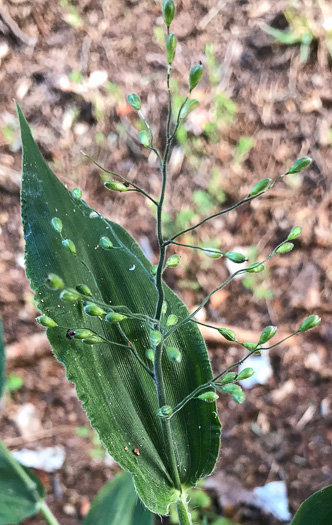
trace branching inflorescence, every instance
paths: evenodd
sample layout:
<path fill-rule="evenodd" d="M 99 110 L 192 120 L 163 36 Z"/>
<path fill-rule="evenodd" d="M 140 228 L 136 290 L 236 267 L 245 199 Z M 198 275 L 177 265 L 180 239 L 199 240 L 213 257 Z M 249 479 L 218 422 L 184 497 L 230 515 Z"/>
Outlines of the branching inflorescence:
<path fill-rule="evenodd" d="M 265 259 L 243 268 L 246 259 L 244 255 L 233 251 L 223 252 L 217 249 L 185 244 L 177 240 L 187 233 L 194 231 L 207 222 L 250 202 L 266 193 L 284 176 L 300 172 L 312 162 L 309 157 L 301 157 L 283 174 L 274 179 L 265 178 L 257 182 L 248 194 L 239 202 L 202 219 L 196 224 L 185 229 L 165 240 L 163 230 L 163 209 L 167 187 L 167 167 L 172 144 L 181 123 L 200 103 L 190 96 L 202 77 L 203 67 L 201 63 L 194 66 L 189 73 L 188 93 L 184 99 L 174 123 L 172 123 L 172 95 L 170 87 L 170 78 L 177 45 L 175 34 L 169 31 L 175 12 L 174 0 L 164 0 L 163 5 L 163 15 L 167 28 L 166 57 L 168 62 L 166 83 L 168 94 L 168 114 L 166 126 L 166 143 L 162 155 L 154 144 L 153 130 L 142 113 L 140 97 L 136 94 L 129 94 L 128 102 L 138 113 L 146 128 L 138 134 L 141 144 L 155 153 L 159 162 L 161 175 L 161 187 L 159 196 L 152 196 L 143 189 L 125 177 L 102 167 L 97 161 L 86 155 L 96 166 L 115 178 L 104 183 L 108 190 L 125 193 L 135 191 L 146 197 L 156 208 L 159 259 L 157 265 L 152 266 L 150 277 L 155 286 L 156 296 L 153 315 L 130 310 L 126 305 L 114 305 L 101 300 L 84 283 L 72 288 L 66 286 L 63 278 L 51 272 L 46 279 L 48 287 L 59 292 L 60 299 L 66 303 L 80 304 L 86 316 L 94 317 L 115 326 L 123 338 L 124 344 L 109 340 L 95 330 L 81 326 L 64 326 L 64 337 L 76 340 L 88 345 L 116 345 L 130 351 L 139 364 L 153 380 L 158 401 L 158 408 L 156 417 L 160 419 L 174 486 L 180 493 L 184 490 L 180 480 L 172 433 L 171 419 L 190 401 L 195 399 L 199 402 L 214 403 L 218 397 L 217 393 L 230 394 L 237 403 L 244 402 L 244 395 L 238 381 L 248 378 L 254 374 L 253 368 L 245 368 L 239 374 L 235 369 L 253 354 L 273 348 L 297 334 L 315 327 L 321 321 L 317 315 L 311 315 L 290 335 L 270 346 L 265 345 L 276 334 L 277 328 L 273 326 L 266 327 L 257 342 L 239 342 L 233 330 L 220 328 L 198 321 L 195 317 L 215 293 L 222 289 L 238 275 L 261 272 L 272 257 L 289 252 L 294 248 L 293 242 L 301 233 L 301 227 L 295 226 L 284 241 L 277 245 Z M 168 401 L 164 382 L 163 355 L 175 366 L 182 361 L 181 349 L 168 344 L 169 337 L 188 323 L 192 323 L 218 330 L 226 340 L 241 345 L 248 353 L 241 359 L 218 374 L 209 381 L 199 385 L 175 406 L 171 406 Z M 168 312 L 163 277 L 165 270 L 179 265 L 180 257 L 176 253 L 167 257 L 167 251 L 170 246 L 179 246 L 201 251 L 206 255 L 214 259 L 226 258 L 235 263 L 241 264 L 241 268 L 235 272 L 224 282 L 211 291 L 193 312 L 181 318 L 178 313 Z M 121 323 L 141 322 L 149 336 L 149 345 L 141 356 L 133 340 L 126 335 Z M 55 235 L 59 235 L 63 248 L 90 272 L 72 240 L 64 237 L 62 219 L 53 216 L 51 223 Z M 111 235 L 102 235 L 96 248 L 106 251 L 122 249 Z M 47 315 L 41 315 L 36 319 L 43 327 L 54 328 L 60 325 Z M 183 515 L 181 523 L 187 523 L 185 499 L 181 498 L 178 505 L 179 517 Z M 74 188 L 72 197 L 80 199 L 82 194 L 80 188 Z"/>

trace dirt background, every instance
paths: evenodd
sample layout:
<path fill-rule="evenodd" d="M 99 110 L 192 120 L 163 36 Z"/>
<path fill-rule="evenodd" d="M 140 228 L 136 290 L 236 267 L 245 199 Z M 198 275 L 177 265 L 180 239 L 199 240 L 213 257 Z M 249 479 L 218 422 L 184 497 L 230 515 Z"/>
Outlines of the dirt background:
<path fill-rule="evenodd" d="M 222 448 L 216 472 L 248 490 L 275 480 L 286 481 L 291 513 L 313 492 L 332 483 L 331 452 L 332 429 L 331 410 L 332 273 L 331 184 L 332 152 L 332 87 L 331 66 L 322 25 L 328 16 L 315 2 L 257 1 L 177 0 L 177 16 L 172 28 L 179 40 L 173 71 L 174 90 L 185 94 L 189 69 L 201 59 L 205 74 L 195 93 L 201 104 L 186 123 L 187 143 L 182 143 L 184 131 L 171 152 L 170 181 L 166 207 L 168 232 L 175 232 L 184 220 L 187 225 L 223 206 L 230 206 L 246 195 L 257 180 L 282 174 L 301 155 L 310 155 L 314 161 L 303 173 L 283 180 L 266 196 L 200 228 L 192 238 L 196 244 L 209 242 L 225 251 L 256 246 L 259 260 L 288 235 L 292 226 L 301 225 L 304 231 L 292 253 L 273 259 L 262 280 L 259 274 L 251 284 L 237 279 L 210 301 L 202 315 L 218 325 L 235 327 L 240 339 L 255 340 L 267 324 L 278 324 L 280 335 L 292 332 L 312 312 L 322 316 L 323 322 L 317 329 L 275 349 L 270 355 L 273 374 L 266 385 L 250 389 L 242 406 L 225 397 L 218 402 L 223 428 Z M 152 126 L 157 147 L 163 148 L 167 98 L 160 1 L 126 0 L 62 2 L 9 0 L 0 3 L 0 306 L 7 346 L 8 372 L 24 378 L 22 387 L 5 395 L 0 414 L 1 437 L 12 450 L 62 445 L 67 456 L 63 467 L 52 476 L 39 471 L 49 493 L 48 501 L 62 525 L 78 524 L 98 490 L 119 468 L 109 458 L 106 462 L 100 446 L 85 427 L 89 424 L 62 367 L 54 360 L 42 329 L 34 323 L 33 297 L 24 273 L 23 256 L 24 245 L 19 210 L 20 148 L 13 98 L 19 101 L 47 161 L 68 188 L 81 187 L 86 201 L 107 217 L 119 222 L 133 234 L 149 257 L 156 263 L 157 248 L 153 215 L 141 196 L 134 194 L 121 196 L 104 191 L 99 171 L 79 153 L 82 149 L 110 169 L 123 174 L 156 195 L 161 184 L 155 157 L 139 146 L 137 116 L 126 103 L 126 95 L 134 91 L 141 95 L 144 114 Z M 182 248 L 181 266 L 165 277 L 191 309 L 230 274 L 223 261 L 212 261 Z M 283 11 L 292 4 L 316 24 L 318 39 L 311 44 L 309 62 L 301 63 L 299 46 L 280 46 L 260 28 L 264 22 L 282 30 L 288 26 Z M 279 520 L 232 500 L 221 510 L 217 494 L 224 490 L 215 482 L 215 508 L 242 524 L 278 524 Z M 215 372 L 243 356 L 242 350 L 221 340 L 213 331 L 205 332 Z M 247 152 L 240 149 L 245 136 L 254 139 Z M 43 521 L 36 517 L 25 522 L 38 525 Z"/>

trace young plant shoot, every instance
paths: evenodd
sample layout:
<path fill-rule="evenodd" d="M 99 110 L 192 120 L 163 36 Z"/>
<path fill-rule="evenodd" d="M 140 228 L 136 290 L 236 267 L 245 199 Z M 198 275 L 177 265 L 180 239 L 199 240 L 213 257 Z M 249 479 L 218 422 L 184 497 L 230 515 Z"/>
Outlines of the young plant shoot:
<path fill-rule="evenodd" d="M 216 404 L 218 396 L 231 396 L 236 403 L 243 403 L 244 395 L 239 382 L 251 377 L 255 370 L 247 368 L 238 373 L 237 369 L 251 354 L 274 347 L 298 333 L 314 328 L 321 320 L 313 314 L 283 340 L 276 341 L 276 326 L 266 326 L 257 342 L 240 342 L 233 331 L 225 327 L 219 327 L 220 336 L 233 343 L 240 344 L 247 353 L 240 361 L 213 375 L 207 351 L 196 316 L 214 294 L 225 287 L 237 275 L 260 272 L 272 257 L 283 256 L 295 247 L 293 242 L 302 232 L 298 225 L 264 259 L 244 268 L 246 257 L 235 251 L 224 251 L 180 243 L 187 232 L 194 234 L 201 225 L 246 204 L 268 192 L 283 176 L 300 171 L 310 163 L 308 156 L 298 160 L 285 173 L 274 180 L 267 178 L 258 181 L 242 200 L 226 209 L 222 209 L 166 239 L 163 229 L 163 212 L 168 183 L 168 163 L 172 146 L 181 123 L 199 103 L 191 96 L 204 74 L 202 63 L 197 64 L 188 72 L 187 90 L 174 123 L 172 119 L 172 96 L 170 80 L 177 47 L 176 35 L 169 30 L 177 11 L 173 0 L 164 0 L 162 10 L 167 35 L 165 55 L 166 75 L 165 82 L 168 95 L 168 116 L 165 124 L 166 141 L 162 152 L 156 148 L 152 128 L 143 116 L 144 101 L 135 93 L 128 96 L 129 103 L 138 114 L 146 129 L 139 133 L 140 144 L 156 153 L 160 166 L 160 191 L 156 196 L 121 175 L 105 169 L 113 178 L 104 184 L 130 207 L 130 192 L 136 191 L 149 200 L 156 212 L 156 235 L 159 248 L 157 265 L 152 266 L 132 237 L 119 225 L 104 218 L 85 203 L 78 187 L 70 193 L 48 167 L 37 147 L 21 109 L 17 106 L 23 150 L 22 214 L 26 246 L 26 269 L 40 312 L 37 322 L 47 328 L 47 334 L 56 358 L 66 366 L 68 379 L 76 385 L 77 393 L 90 420 L 107 450 L 124 469 L 132 474 L 137 493 L 146 507 L 156 514 L 167 515 L 172 502 L 176 503 L 180 525 L 190 524 L 187 490 L 212 472 L 219 454 L 220 428 Z M 226 258 L 240 266 L 224 283 L 219 283 L 191 313 L 163 281 L 163 271 L 172 272 L 182 261 L 174 251 L 178 245 L 201 251 L 220 265 Z"/>

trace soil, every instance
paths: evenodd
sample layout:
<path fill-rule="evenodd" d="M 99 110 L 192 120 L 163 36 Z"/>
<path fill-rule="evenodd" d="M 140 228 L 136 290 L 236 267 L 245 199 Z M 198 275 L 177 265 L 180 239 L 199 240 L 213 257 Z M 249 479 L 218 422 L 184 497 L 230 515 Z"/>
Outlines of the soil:
<path fill-rule="evenodd" d="M 283 479 L 287 486 L 291 513 L 313 492 L 332 483 L 331 453 L 332 425 L 331 391 L 332 291 L 332 234 L 331 225 L 332 183 L 332 101 L 331 62 L 322 30 L 312 45 L 307 63 L 301 62 L 299 46 L 281 46 L 261 29 L 263 22 L 281 30 L 288 25 L 283 13 L 288 2 L 267 0 L 177 0 L 177 16 L 172 28 L 179 40 L 173 73 L 181 93 L 185 94 L 189 69 L 201 59 L 205 73 L 193 95 L 200 100 L 200 106 L 187 121 L 188 144 L 175 143 L 170 160 L 170 191 L 167 196 L 168 228 L 180 223 L 179 210 L 194 208 L 193 223 L 205 215 L 204 204 L 210 213 L 241 200 L 258 179 L 282 175 L 299 156 L 310 155 L 314 162 L 302 173 L 282 180 L 264 197 L 203 225 L 192 238 L 184 237 L 182 242 L 207 243 L 209 239 L 223 251 L 256 246 L 258 258 L 263 258 L 298 224 L 304 229 L 292 253 L 273 259 L 265 275 L 245 287 L 242 280 L 234 280 L 210 301 L 200 317 L 221 326 L 230 326 L 257 339 L 264 326 L 277 324 L 282 335 L 293 332 L 306 316 L 316 313 L 324 319 L 318 328 L 274 349 L 270 354 L 273 375 L 267 383 L 246 391 L 246 401 L 240 406 L 223 396 L 218 403 L 223 427 L 222 448 L 216 471 L 222 471 L 239 481 L 245 490 Z M 6 0 L 0 6 L 0 311 L 3 320 L 8 362 L 7 373 L 23 377 L 23 387 L 6 395 L 0 411 L 1 437 L 11 450 L 62 445 L 67 456 L 63 467 L 54 474 L 38 473 L 47 488 L 49 505 L 63 525 L 75 525 L 82 519 L 98 489 L 120 469 L 111 459 L 106 460 L 100 446 L 89 437 L 79 436 L 76 428 L 89 425 L 72 384 L 65 379 L 65 371 L 53 358 L 42 329 L 33 321 L 37 314 L 24 270 L 24 244 L 19 210 L 20 148 L 13 98 L 19 101 L 46 160 L 68 188 L 81 187 L 87 203 L 129 230 L 155 264 L 158 255 L 153 215 L 140 195 L 120 196 L 104 191 L 99 172 L 82 154 L 82 150 L 113 171 L 123 174 L 156 195 L 161 185 L 155 157 L 146 153 L 137 140 L 138 118 L 126 102 L 126 95 L 135 91 L 141 95 L 145 116 L 152 126 L 157 147 L 163 148 L 167 100 L 160 2 L 150 0 L 54 2 L 46 0 Z M 230 275 L 223 261 L 212 261 L 179 247 L 182 264 L 165 278 L 192 310 L 218 284 Z M 275 525 L 281 522 L 235 501 L 220 509 L 217 486 L 214 493 L 216 509 L 241 524 Z M 207 331 L 208 348 L 216 373 L 243 356 L 242 350 Z M 21 407 L 29 403 L 34 407 L 34 430 L 20 427 L 16 420 Z M 321 28 L 322 14 L 313 1 L 296 3 Z M 245 136 L 254 140 L 248 152 L 238 153 Z M 217 119 L 212 112 L 221 94 L 225 103 Z M 204 49 L 212 43 L 214 58 L 208 60 Z M 38 525 L 43 521 L 36 516 L 24 523 Z M 215 189 L 211 191 L 212 172 Z"/>

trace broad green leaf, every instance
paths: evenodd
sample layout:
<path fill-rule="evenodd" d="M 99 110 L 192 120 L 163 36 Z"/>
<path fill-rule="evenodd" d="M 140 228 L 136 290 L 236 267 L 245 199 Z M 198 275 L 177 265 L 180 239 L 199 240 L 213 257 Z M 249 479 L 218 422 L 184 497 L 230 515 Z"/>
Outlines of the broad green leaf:
<path fill-rule="evenodd" d="M 129 473 L 121 472 L 114 477 L 113 481 L 109 482 L 102 488 L 93 501 L 91 508 L 84 520 L 83 525 L 153 525 L 153 514 L 145 508 L 138 498 L 135 492 L 132 477 Z"/>
<path fill-rule="evenodd" d="M 4 390 L 5 384 L 5 347 L 3 335 L 3 328 L 1 318 L 0 319 L 0 399 L 2 395 Z"/>
<path fill-rule="evenodd" d="M 40 506 L 45 495 L 43 487 L 38 478 L 28 469 L 22 467 L 12 455 L 0 439 L 0 525 L 13 525 L 18 523 L 22 520 L 39 512 Z"/>
<path fill-rule="evenodd" d="M 293 520 L 292 519 L 291 525 L 331 525 L 332 519 L 332 484 L 324 489 L 316 492 L 301 504 Z"/>
<path fill-rule="evenodd" d="M 23 149 L 22 214 L 26 248 L 26 271 L 41 311 L 56 321 L 59 327 L 46 329 L 56 358 L 66 366 L 68 379 L 75 383 L 78 395 L 93 426 L 97 431 L 103 444 L 124 469 L 134 474 L 136 489 L 143 502 L 153 513 L 166 514 L 169 503 L 179 496 L 171 480 L 168 456 L 163 445 L 161 423 L 156 414 L 158 404 L 153 380 L 136 360 L 129 348 L 121 330 L 136 347 L 138 353 L 148 366 L 150 362 L 145 358 L 145 351 L 150 347 L 147 322 L 126 320 L 118 324 L 107 323 L 99 318 L 86 316 L 80 303 L 68 303 L 59 299 L 59 293 L 48 288 L 44 283 L 47 273 L 55 273 L 63 279 L 67 287 L 75 288 L 79 284 L 88 285 L 94 298 L 113 305 L 125 305 L 132 311 L 154 316 L 157 294 L 150 264 L 132 237 L 120 226 L 101 217 L 83 201 L 75 198 L 58 180 L 43 159 L 33 139 L 28 124 L 18 107 Z M 194 486 L 199 479 L 207 476 L 214 467 L 219 450 L 220 426 L 215 406 L 192 400 L 170 420 L 181 482 L 185 487 Z M 164 356 L 163 365 L 167 403 L 173 407 L 199 385 L 211 380 L 212 374 L 205 344 L 196 324 L 187 323 L 168 339 L 168 346 L 181 349 L 182 363 L 172 363 Z M 66 337 L 67 329 L 90 328 L 112 343 L 90 346 Z M 173 312 L 180 320 L 188 315 L 187 308 L 165 284 L 165 294 L 168 305 L 167 315 Z M 61 219 L 63 225 L 62 236 L 75 242 L 77 257 L 63 248 L 61 236 L 52 228 L 51 221 L 55 217 Z M 106 251 L 97 246 L 102 235 L 109 237 L 115 248 Z M 126 348 L 114 344 L 124 344 Z"/>

